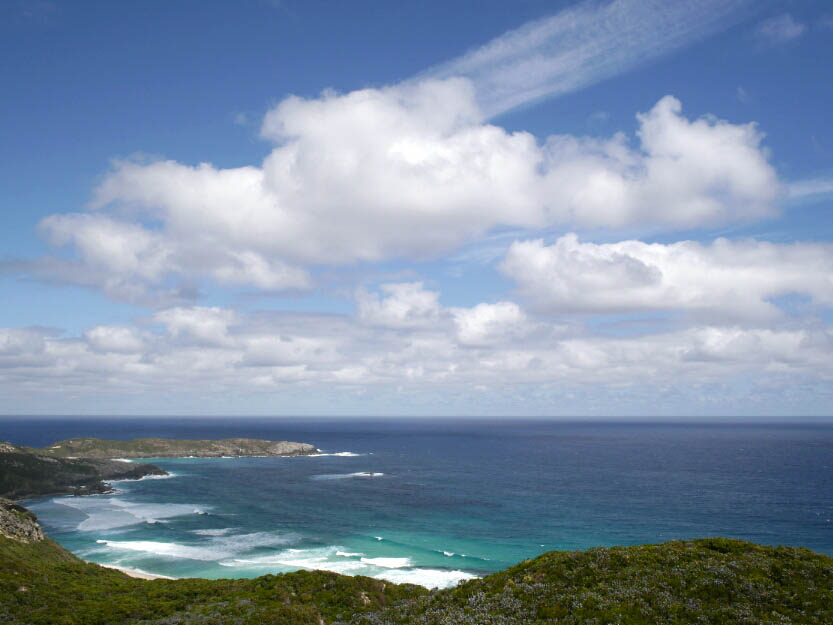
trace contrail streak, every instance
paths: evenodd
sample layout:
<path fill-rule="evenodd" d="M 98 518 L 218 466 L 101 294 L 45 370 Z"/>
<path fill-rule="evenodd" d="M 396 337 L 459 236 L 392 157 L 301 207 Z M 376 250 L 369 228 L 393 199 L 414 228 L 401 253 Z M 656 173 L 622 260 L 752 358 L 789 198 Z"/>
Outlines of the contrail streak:
<path fill-rule="evenodd" d="M 481 110 L 489 118 L 536 100 L 559 96 L 585 87 L 677 50 L 732 26 L 749 15 L 742 9 L 755 5 L 751 0 L 616 0 L 608 3 L 585 2 L 548 17 L 525 24 L 456 59 L 428 70 L 423 76 L 440 77 L 463 76 L 473 80 Z"/>

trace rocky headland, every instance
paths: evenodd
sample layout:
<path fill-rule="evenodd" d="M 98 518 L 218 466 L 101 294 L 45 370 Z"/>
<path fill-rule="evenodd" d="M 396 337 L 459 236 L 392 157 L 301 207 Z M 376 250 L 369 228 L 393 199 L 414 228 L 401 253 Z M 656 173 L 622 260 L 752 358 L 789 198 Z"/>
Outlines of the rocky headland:
<path fill-rule="evenodd" d="M 93 438 L 73 438 L 54 443 L 49 446 L 35 450 L 39 455 L 61 458 L 107 459 L 120 458 L 209 457 L 293 456 L 310 455 L 319 452 L 314 445 L 288 441 L 273 441 L 249 438 L 233 438 L 218 440 L 187 440 L 156 438 L 143 438 L 124 441 Z"/>
<path fill-rule="evenodd" d="M 105 493 L 112 490 L 107 480 L 138 479 L 151 475 L 167 475 L 164 470 L 152 464 L 138 463 L 128 463 L 99 458 L 63 458 L 40 454 L 37 450 L 21 447 L 5 442 L 0 442 L 0 496 L 12 499 L 21 499 L 38 496 L 57 494 L 79 495 Z"/>

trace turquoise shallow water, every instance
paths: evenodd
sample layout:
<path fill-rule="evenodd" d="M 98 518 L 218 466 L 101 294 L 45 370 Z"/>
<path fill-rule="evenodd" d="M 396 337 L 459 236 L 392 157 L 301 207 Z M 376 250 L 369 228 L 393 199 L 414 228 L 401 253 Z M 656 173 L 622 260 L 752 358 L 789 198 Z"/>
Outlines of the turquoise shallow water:
<path fill-rule="evenodd" d="M 499 570 L 545 551 L 718 535 L 738 537 L 764 543 L 800 545 L 833 555 L 833 428 L 827 425 L 793 426 L 446 422 L 160 421 L 0 421 L 0 439 L 40 445 L 76 434 L 118 438 L 157 435 L 185 438 L 215 438 L 238 435 L 312 442 L 326 453 L 313 458 L 169 459 L 153 461 L 172 473 L 170 478 L 115 483 L 117 494 L 91 497 L 52 497 L 26 502 L 39 516 L 48 534 L 84 559 L 175 577 L 247 577 L 302 568 L 316 568 L 444 587 L 465 578 Z"/>

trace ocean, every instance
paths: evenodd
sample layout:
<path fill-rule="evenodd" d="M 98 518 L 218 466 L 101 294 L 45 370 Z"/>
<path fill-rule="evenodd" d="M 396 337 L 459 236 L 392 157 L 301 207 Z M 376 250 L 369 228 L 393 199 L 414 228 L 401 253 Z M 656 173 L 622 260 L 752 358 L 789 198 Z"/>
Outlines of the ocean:
<path fill-rule="evenodd" d="M 323 452 L 315 457 L 216 459 L 153 459 L 172 475 L 168 478 L 117 482 L 115 494 L 81 497 L 52 496 L 24 501 L 38 516 L 46 534 L 83 559 L 171 577 L 248 577 L 300 569 L 322 569 L 438 588 L 497 571 L 549 550 L 569 550 L 712 536 L 734 537 L 766 544 L 802 546 L 833 556 L 833 425 L 756 425 L 447 420 L 184 419 L 0 417 L 0 440 L 39 447 L 74 435 L 122 439 L 151 436 L 208 439 L 240 436 L 314 443 Z"/>

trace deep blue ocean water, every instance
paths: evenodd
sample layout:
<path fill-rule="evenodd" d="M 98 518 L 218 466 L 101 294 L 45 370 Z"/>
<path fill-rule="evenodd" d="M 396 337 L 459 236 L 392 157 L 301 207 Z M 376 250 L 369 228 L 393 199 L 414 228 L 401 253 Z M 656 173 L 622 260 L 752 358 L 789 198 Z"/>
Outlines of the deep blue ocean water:
<path fill-rule="evenodd" d="M 38 515 L 48 535 L 84 559 L 175 577 L 248 577 L 303 568 L 318 568 L 440 587 L 498 570 L 551 549 L 581 549 L 602 545 L 631 544 L 720 535 L 763 543 L 804 546 L 833 556 L 833 425 L 756 425 L 407 420 L 125 419 L 0 418 L 0 440 L 39 447 L 73 435 L 123 439 L 139 437 L 216 438 L 239 436 L 311 442 L 325 453 L 317 457 L 222 459 L 155 459 L 174 477 L 115 483 L 117 494 L 87 497 L 48 497 L 26 502 Z"/>

